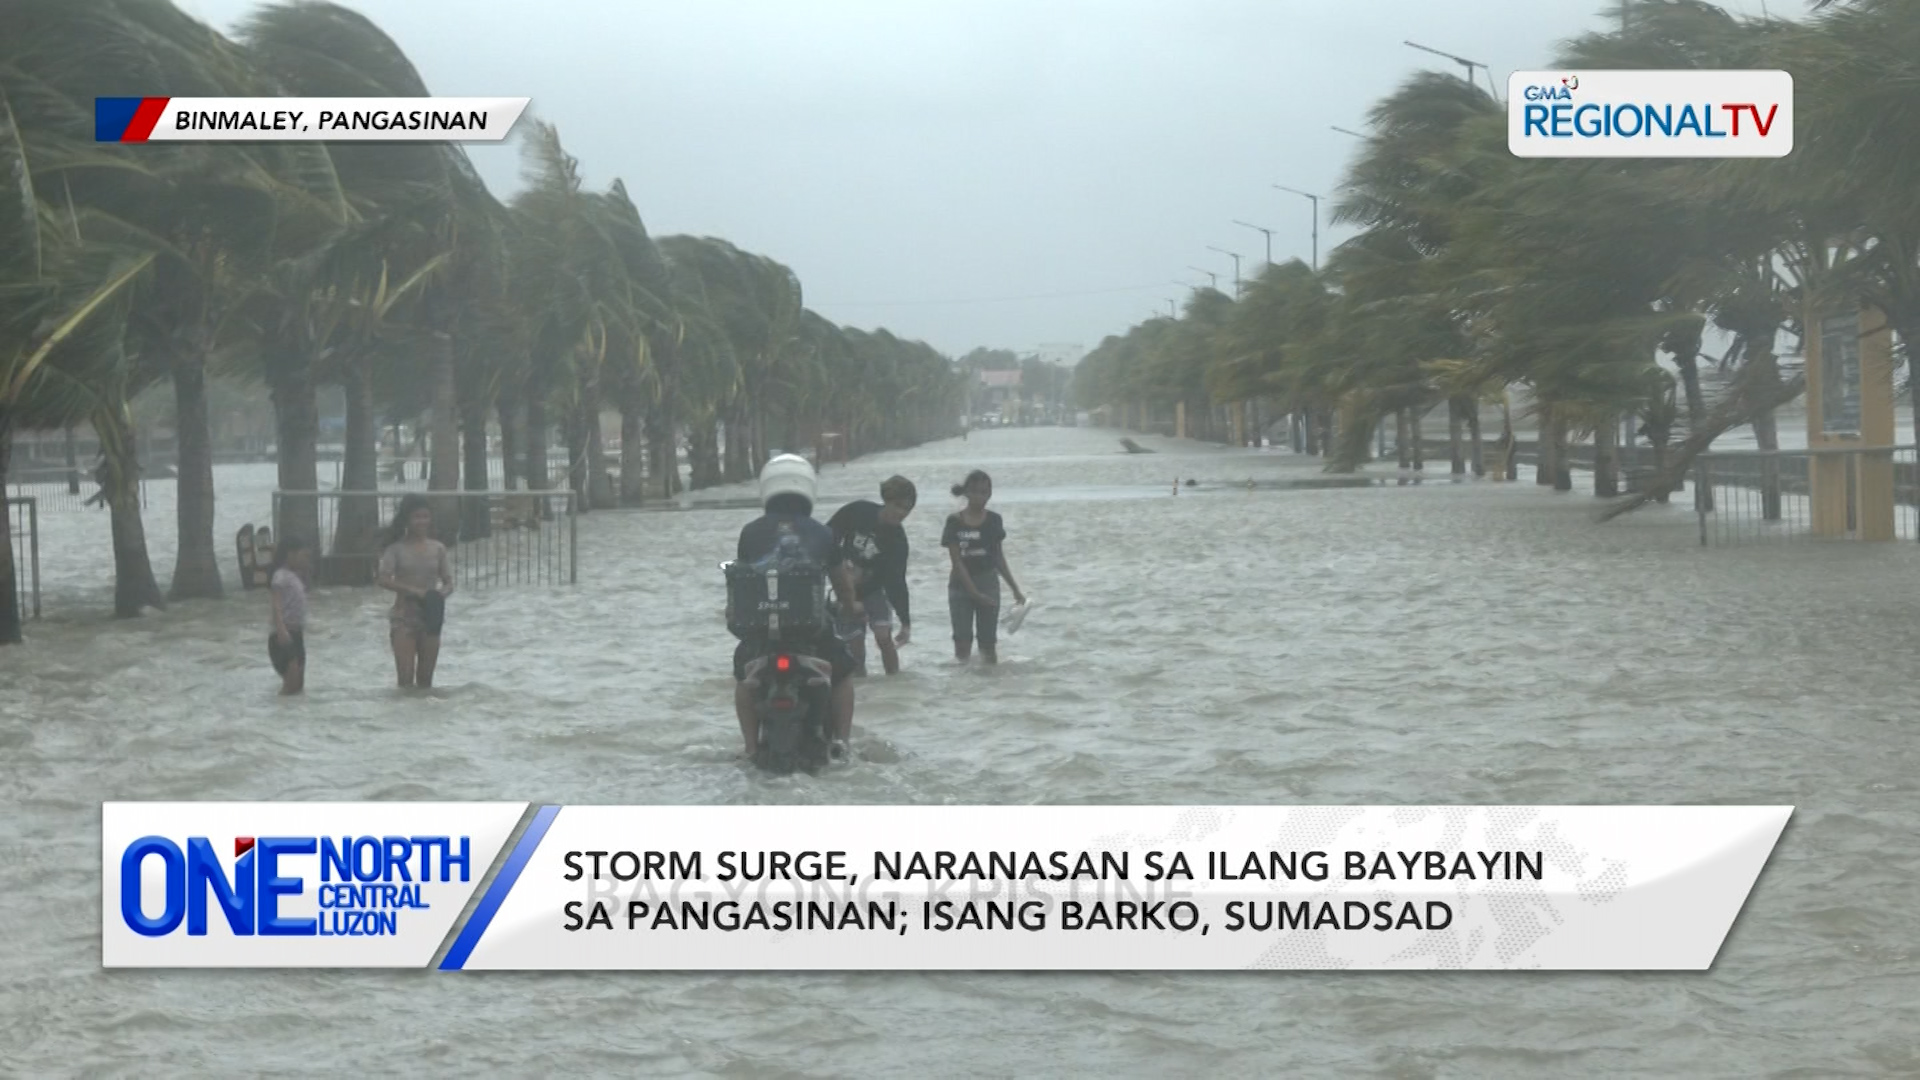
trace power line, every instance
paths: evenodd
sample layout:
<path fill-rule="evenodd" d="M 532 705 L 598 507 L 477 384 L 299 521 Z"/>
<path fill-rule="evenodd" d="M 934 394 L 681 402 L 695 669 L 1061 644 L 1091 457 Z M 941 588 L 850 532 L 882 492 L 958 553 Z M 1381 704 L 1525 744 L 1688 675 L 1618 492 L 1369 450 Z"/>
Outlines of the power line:
<path fill-rule="evenodd" d="M 835 307 L 886 307 L 951 305 L 1005 303 L 1116 294 L 1163 288 L 1160 283 L 1144 285 L 1072 292 L 960 299 L 936 299 L 848 302 L 820 302 L 808 305 L 818 308 Z"/>

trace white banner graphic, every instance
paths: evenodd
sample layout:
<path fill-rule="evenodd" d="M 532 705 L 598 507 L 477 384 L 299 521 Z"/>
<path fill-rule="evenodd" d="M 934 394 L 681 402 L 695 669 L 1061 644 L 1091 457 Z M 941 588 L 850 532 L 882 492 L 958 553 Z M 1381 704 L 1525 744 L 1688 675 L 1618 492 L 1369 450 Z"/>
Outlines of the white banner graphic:
<path fill-rule="evenodd" d="M 102 818 L 102 955 L 104 967 L 425 967 L 442 944 L 526 809 L 526 803 L 105 803 Z"/>
<path fill-rule="evenodd" d="M 1785 157 L 1794 149 L 1793 80 L 1788 72 L 1776 70 L 1606 70 L 1598 71 L 1515 71 L 1508 83 L 1509 149 L 1515 156 L 1559 158 L 1588 157 L 1651 158 Z"/>
<path fill-rule="evenodd" d="M 1791 813 L 1792 807 L 1144 807 L 1008 806 L 543 807 L 443 963 L 446 968 L 544 970 L 1098 970 L 1409 969 L 1701 970 L 1709 967 Z"/>
<path fill-rule="evenodd" d="M 447 98 L 200 98 L 96 98 L 96 141 L 429 141 L 498 142 L 504 140 L 531 100 L 524 97 Z"/>

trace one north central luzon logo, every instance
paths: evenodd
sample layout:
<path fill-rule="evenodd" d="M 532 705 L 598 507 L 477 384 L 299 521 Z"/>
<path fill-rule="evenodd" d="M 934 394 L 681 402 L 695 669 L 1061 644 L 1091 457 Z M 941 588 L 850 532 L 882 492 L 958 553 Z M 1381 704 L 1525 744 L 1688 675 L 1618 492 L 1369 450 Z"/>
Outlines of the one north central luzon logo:
<path fill-rule="evenodd" d="M 1552 83 L 1527 85 L 1523 92 L 1523 137 L 1566 139 L 1599 138 L 1767 138 L 1780 108 L 1778 102 L 1652 101 L 1580 101 L 1578 76 L 1569 76 Z"/>
<path fill-rule="evenodd" d="M 189 936 L 206 936 L 210 911 L 217 908 L 234 936 L 384 937 L 399 934 L 403 914 L 431 908 L 422 896 L 423 886 L 434 882 L 471 881 L 471 838 L 439 836 L 233 837 L 231 870 L 208 837 L 189 837 L 184 848 L 165 836 L 146 836 L 132 842 L 123 852 L 120 868 L 120 909 L 125 924 L 140 936 L 163 937 L 184 928 Z M 288 914 L 289 909 L 306 906 L 307 879 L 289 871 L 308 869 L 318 855 L 318 879 L 311 897 L 317 908 L 316 915 Z M 161 868 L 162 897 L 151 897 L 142 876 L 156 860 Z"/>

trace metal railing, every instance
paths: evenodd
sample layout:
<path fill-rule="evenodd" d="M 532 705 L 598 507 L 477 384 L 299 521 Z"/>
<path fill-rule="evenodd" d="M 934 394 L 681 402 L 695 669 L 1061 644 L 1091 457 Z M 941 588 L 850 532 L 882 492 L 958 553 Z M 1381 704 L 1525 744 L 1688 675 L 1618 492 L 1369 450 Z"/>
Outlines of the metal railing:
<path fill-rule="evenodd" d="M 50 511 L 59 510 L 104 509 L 104 502 L 95 502 L 101 489 L 95 478 L 89 473 L 69 474 L 65 469 L 10 469 L 5 494 L 12 499 L 35 499 L 40 507 Z M 143 478 L 138 481 L 140 504 L 144 510 L 148 504 L 147 480 Z"/>
<path fill-rule="evenodd" d="M 377 486 L 383 490 L 390 489 L 425 492 L 429 488 L 429 460 L 418 457 L 381 457 L 376 464 Z M 568 459 L 565 449 L 549 447 L 548 470 L 550 484 L 565 484 L 568 479 Z M 488 480 L 491 487 L 506 488 L 506 464 L 502 458 L 495 456 L 488 459 Z M 330 465 L 332 485 L 337 488 L 344 483 L 344 461 L 339 457 L 320 463 L 323 478 Z"/>
<path fill-rule="evenodd" d="M 1752 542 L 1794 542 L 1820 540 L 1920 540 L 1920 456 L 1913 445 L 1706 453 L 1695 459 L 1692 472 L 1701 546 L 1720 546 Z M 1890 492 L 1891 500 L 1861 497 L 1876 489 Z M 1821 476 L 1821 498 L 1814 498 L 1816 472 Z"/>
<path fill-rule="evenodd" d="M 457 584 L 466 587 L 488 587 L 525 584 L 575 584 L 578 579 L 577 496 L 568 489 L 541 491 L 462 491 L 425 493 L 436 517 L 435 534 L 450 546 Z M 272 530 L 275 538 L 284 538 L 290 531 L 316 540 L 318 578 L 323 584 L 372 585 L 381 553 L 380 536 L 402 499 L 417 493 L 398 489 L 372 492 L 273 492 Z"/>
<path fill-rule="evenodd" d="M 39 523 L 37 499 L 33 497 L 11 498 L 0 499 L 0 511 L 10 516 L 9 528 L 13 551 L 14 581 L 17 594 L 17 610 L 36 619 L 41 617 L 39 547 Z"/>

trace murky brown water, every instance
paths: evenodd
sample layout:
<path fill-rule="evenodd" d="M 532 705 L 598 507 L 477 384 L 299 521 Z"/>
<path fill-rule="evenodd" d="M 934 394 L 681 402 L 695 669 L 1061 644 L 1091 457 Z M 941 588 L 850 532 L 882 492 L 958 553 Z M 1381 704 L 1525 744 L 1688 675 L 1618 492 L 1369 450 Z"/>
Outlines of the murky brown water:
<path fill-rule="evenodd" d="M 1002 430 L 828 470 L 822 504 L 869 492 L 896 470 L 920 484 L 923 504 L 910 521 L 919 630 L 902 677 L 861 684 L 857 740 L 868 761 L 824 777 L 768 780 L 737 765 L 718 573 L 747 510 L 593 514 L 582 523 L 579 587 L 463 593 L 452 605 L 437 695 L 404 699 L 391 689 L 380 595 L 342 590 L 315 595 L 307 698 L 277 699 L 257 596 L 109 623 L 104 514 L 49 521 L 47 615 L 26 647 L 0 652 L 1 962 L 0 1071 L 563 1074 L 928 1075 L 1051 1073 L 1456 1076 L 1557 1074 L 1744 1076 L 1920 1074 L 1920 742 L 1912 722 L 1919 544 L 1701 551 L 1681 506 L 1599 528 L 1588 500 L 1517 484 L 1316 491 L 1170 490 L 1175 476 L 1217 482 L 1311 474 L 1292 456 L 1160 445 L 1157 456 L 1120 456 L 1111 431 Z M 99 967 L 98 804 L 104 799 L 516 799 L 588 803 L 1611 803 L 1794 803 L 1800 809 L 1714 970 L 1704 975 L 1442 974 L 437 975 L 432 973 L 104 972 Z M 952 665 L 944 632 L 944 488 L 976 465 L 994 473 L 1014 567 L 1040 604 L 997 670 Z M 223 468 L 220 536 L 266 514 L 272 467 Z M 171 493 L 157 486 L 148 519 L 162 576 L 171 568 Z"/>

